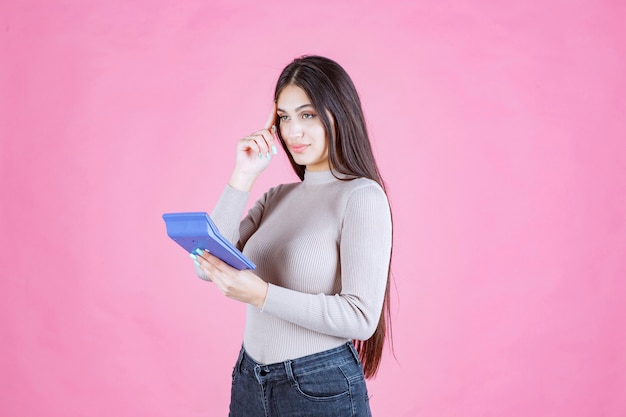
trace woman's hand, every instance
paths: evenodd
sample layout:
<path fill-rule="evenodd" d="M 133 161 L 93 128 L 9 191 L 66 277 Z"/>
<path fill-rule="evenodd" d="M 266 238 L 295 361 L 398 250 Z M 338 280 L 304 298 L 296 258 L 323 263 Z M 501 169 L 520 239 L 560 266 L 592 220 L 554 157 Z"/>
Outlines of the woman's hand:
<path fill-rule="evenodd" d="M 229 183 L 233 187 L 245 191 L 249 191 L 257 178 L 268 166 L 272 155 L 277 153 L 274 122 L 276 117 L 276 104 L 273 104 L 271 113 L 262 130 L 260 130 L 240 140 L 237 144 L 237 149 L 236 166 Z"/>
<path fill-rule="evenodd" d="M 223 294 L 230 298 L 253 305 L 260 309 L 263 307 L 268 289 L 268 284 L 250 270 L 237 270 L 205 250 L 196 249 L 196 254 L 192 254 L 199 267 L 207 276 L 212 281 L 216 284 Z"/>

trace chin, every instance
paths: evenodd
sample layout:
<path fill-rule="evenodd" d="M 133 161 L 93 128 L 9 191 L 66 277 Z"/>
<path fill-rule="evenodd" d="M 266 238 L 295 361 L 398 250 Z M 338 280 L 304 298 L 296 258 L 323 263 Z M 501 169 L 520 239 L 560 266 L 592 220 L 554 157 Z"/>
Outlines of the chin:
<path fill-rule="evenodd" d="M 311 162 L 309 161 L 304 160 L 301 158 L 293 158 L 294 162 L 299 165 L 305 166 L 309 164 Z"/>

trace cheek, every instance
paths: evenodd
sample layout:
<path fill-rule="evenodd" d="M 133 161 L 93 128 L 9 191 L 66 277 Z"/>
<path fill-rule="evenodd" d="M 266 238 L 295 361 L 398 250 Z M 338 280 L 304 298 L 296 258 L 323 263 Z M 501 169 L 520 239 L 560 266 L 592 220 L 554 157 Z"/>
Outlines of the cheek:
<path fill-rule="evenodd" d="M 315 137 L 319 144 L 319 145 L 325 149 L 328 147 L 328 142 L 326 133 L 324 127 L 320 124 L 316 129 L 315 133 Z"/>
<path fill-rule="evenodd" d="M 286 125 L 283 123 L 279 123 L 278 127 L 278 131 L 280 132 L 281 137 L 285 137 L 287 130 Z"/>

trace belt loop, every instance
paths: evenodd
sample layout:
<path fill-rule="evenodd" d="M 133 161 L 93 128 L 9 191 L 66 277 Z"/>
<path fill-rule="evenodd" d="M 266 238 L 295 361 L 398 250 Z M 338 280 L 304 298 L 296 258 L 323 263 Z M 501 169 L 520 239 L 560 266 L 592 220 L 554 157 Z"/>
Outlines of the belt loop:
<path fill-rule="evenodd" d="M 288 360 L 284 362 L 285 371 L 287 376 L 290 381 L 292 387 L 296 387 L 297 383 L 295 377 L 293 373 L 292 364 L 292 360 Z"/>
<path fill-rule="evenodd" d="M 359 365 L 361 365 L 361 360 L 359 355 L 352 341 L 348 341 L 347 345 L 354 358 Z"/>

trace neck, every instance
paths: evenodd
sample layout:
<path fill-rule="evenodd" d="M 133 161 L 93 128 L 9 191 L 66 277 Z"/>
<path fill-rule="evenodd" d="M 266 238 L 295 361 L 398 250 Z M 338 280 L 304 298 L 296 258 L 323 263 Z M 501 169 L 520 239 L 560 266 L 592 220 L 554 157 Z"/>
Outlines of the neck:
<path fill-rule="evenodd" d="M 337 180 L 330 169 L 329 170 L 319 171 L 310 171 L 306 170 L 304 179 L 303 183 L 312 185 L 319 184 L 324 184 L 332 182 Z"/>

